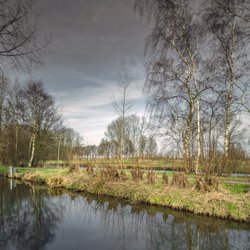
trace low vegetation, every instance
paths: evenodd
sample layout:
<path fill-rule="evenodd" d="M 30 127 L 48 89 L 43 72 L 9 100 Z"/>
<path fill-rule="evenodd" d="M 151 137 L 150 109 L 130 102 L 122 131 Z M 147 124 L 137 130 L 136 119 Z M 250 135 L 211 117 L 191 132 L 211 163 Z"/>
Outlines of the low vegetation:
<path fill-rule="evenodd" d="M 83 170 L 67 168 L 50 169 L 42 168 L 36 169 L 18 168 L 15 177 L 27 181 L 43 183 L 52 188 L 63 188 L 75 191 L 84 191 L 100 195 L 108 195 L 126 199 L 136 203 L 146 203 L 169 207 L 176 209 L 189 211 L 195 214 L 200 214 L 248 222 L 250 221 L 250 200 L 249 185 L 245 184 L 219 184 L 216 179 L 206 177 L 196 180 L 182 172 L 176 173 L 172 176 L 166 173 L 144 172 L 138 169 L 130 171 L 119 170 L 115 169 L 93 169 Z M 7 173 L 6 168 L 2 167 L 0 169 L 1 173 Z"/>
<path fill-rule="evenodd" d="M 225 188 L 233 193 L 238 194 L 244 193 L 248 193 L 250 190 L 250 185 L 246 184 L 242 184 L 236 183 L 232 184 L 228 183 L 225 183 L 224 186 Z"/>

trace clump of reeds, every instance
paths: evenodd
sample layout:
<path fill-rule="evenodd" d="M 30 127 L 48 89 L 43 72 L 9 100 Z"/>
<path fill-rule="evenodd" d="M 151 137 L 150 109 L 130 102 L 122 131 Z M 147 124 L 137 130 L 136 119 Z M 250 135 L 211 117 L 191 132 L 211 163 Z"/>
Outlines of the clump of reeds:
<path fill-rule="evenodd" d="M 117 169 L 115 168 L 104 168 L 106 169 L 101 169 L 100 174 L 101 172 L 101 177 L 112 180 L 118 180 L 120 179 L 120 175 Z"/>
<path fill-rule="evenodd" d="M 128 176 L 127 175 L 124 171 L 120 171 L 120 178 L 123 182 L 124 181 L 128 180 Z"/>
<path fill-rule="evenodd" d="M 167 185 L 168 183 L 169 182 L 167 173 L 164 172 L 162 176 L 162 178 L 163 184 Z"/>
<path fill-rule="evenodd" d="M 69 173 L 75 173 L 79 174 L 80 172 L 80 166 L 75 164 L 71 164 L 73 165 L 69 165 Z"/>
<path fill-rule="evenodd" d="M 141 169 L 137 168 L 136 169 L 132 169 L 131 172 L 132 180 L 137 181 L 143 180 L 143 175 L 144 173 Z"/>
<path fill-rule="evenodd" d="M 211 192 L 212 191 L 218 191 L 219 189 L 219 183 L 218 178 L 215 177 L 210 175 L 205 175 L 204 177 L 200 176 L 199 175 L 196 179 L 195 189 L 199 191 Z"/>
<path fill-rule="evenodd" d="M 54 188 L 58 188 L 63 187 L 63 184 L 64 178 L 59 176 L 57 177 L 52 177 L 47 180 L 47 185 L 50 187 Z"/>
<path fill-rule="evenodd" d="M 149 171 L 147 174 L 147 183 L 151 184 L 155 184 L 156 180 L 156 175 L 153 171 Z"/>
<path fill-rule="evenodd" d="M 87 173 L 90 175 L 92 175 L 94 173 L 94 169 L 92 165 L 87 165 L 86 168 Z"/>
<path fill-rule="evenodd" d="M 188 185 L 189 184 L 187 176 L 184 172 L 175 172 L 173 175 L 172 185 L 176 186 L 180 188 L 186 188 Z"/>
<path fill-rule="evenodd" d="M 34 182 L 44 182 L 44 181 L 40 176 L 39 174 L 35 173 L 26 173 L 25 175 L 24 173 L 23 179 L 27 181 Z"/>

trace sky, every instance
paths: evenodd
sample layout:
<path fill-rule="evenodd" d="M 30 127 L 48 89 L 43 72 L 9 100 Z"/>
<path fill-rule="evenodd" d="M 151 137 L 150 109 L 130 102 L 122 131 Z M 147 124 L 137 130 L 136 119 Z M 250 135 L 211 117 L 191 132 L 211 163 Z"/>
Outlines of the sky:
<path fill-rule="evenodd" d="M 32 70 L 31 74 L 18 73 L 20 78 L 24 80 L 32 78 L 42 80 L 46 89 L 52 94 L 63 115 L 65 125 L 74 129 L 84 135 L 84 144 L 98 144 L 101 139 L 108 124 L 117 117 L 112 105 L 115 97 L 119 96 L 119 73 L 121 64 L 125 62 L 128 73 L 131 79 L 129 97 L 133 105 L 130 114 L 144 115 L 145 105 L 145 97 L 142 92 L 143 85 L 145 80 L 145 66 L 144 46 L 145 40 L 150 31 L 150 24 L 133 10 L 134 0 L 39 0 L 36 5 L 40 12 L 39 19 L 39 26 L 40 36 L 51 36 L 51 41 L 43 58 L 44 66 Z"/>
<path fill-rule="evenodd" d="M 24 82 L 30 79 L 42 80 L 46 89 L 54 98 L 64 118 L 64 126 L 73 128 L 84 137 L 84 144 L 99 144 L 109 123 L 118 117 L 113 108 L 114 99 L 119 96 L 119 73 L 121 64 L 125 62 L 129 76 L 131 80 L 129 97 L 133 105 L 130 114 L 145 115 L 145 104 L 146 98 L 142 91 L 145 80 L 145 64 L 147 60 L 144 54 L 145 41 L 151 30 L 149 21 L 134 11 L 134 0 L 36 0 L 36 7 L 39 12 L 38 25 L 40 37 L 51 37 L 51 41 L 47 48 L 43 58 L 44 66 L 32 69 L 31 74 L 20 72 L 13 73 L 20 81 Z M 242 116 L 244 126 L 249 126 L 249 118 Z"/>

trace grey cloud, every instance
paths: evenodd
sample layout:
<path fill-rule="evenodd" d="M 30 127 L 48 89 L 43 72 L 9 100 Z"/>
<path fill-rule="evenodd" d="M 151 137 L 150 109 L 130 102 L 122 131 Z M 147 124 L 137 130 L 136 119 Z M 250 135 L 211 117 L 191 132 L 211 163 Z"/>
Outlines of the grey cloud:
<path fill-rule="evenodd" d="M 117 88 L 119 64 L 121 60 L 125 60 L 128 65 L 128 70 L 132 77 L 131 85 L 133 89 L 133 94 L 132 98 L 135 104 L 133 108 L 133 112 L 143 114 L 144 110 L 144 98 L 141 93 L 141 89 L 145 78 L 144 73 L 144 43 L 150 27 L 133 9 L 134 0 L 39 0 L 37 7 L 41 13 L 39 24 L 41 32 L 41 36 L 52 35 L 52 41 L 48 48 L 48 52 L 44 59 L 46 65 L 33 71 L 32 76 L 34 78 L 43 79 L 45 86 L 52 94 L 63 111 L 66 123 L 84 134 L 91 136 L 93 142 L 98 143 L 100 137 L 108 123 L 116 116 L 112 109 L 112 96 L 117 96 Z M 31 76 L 24 76 L 28 78 Z"/>
<path fill-rule="evenodd" d="M 147 24 L 133 11 L 133 0 L 108 0 L 104 1 L 96 0 L 87 1 L 77 0 L 70 1 L 66 0 L 45 0 L 40 2 L 41 7 L 44 11 L 40 22 L 42 27 L 43 33 L 52 34 L 53 39 L 50 48 L 50 52 L 46 59 L 48 64 L 54 67 L 73 67 L 77 70 L 91 75 L 96 74 L 104 77 L 108 71 L 114 71 L 115 64 L 122 58 L 134 59 L 136 61 L 143 61 L 144 41 L 149 29 Z"/>

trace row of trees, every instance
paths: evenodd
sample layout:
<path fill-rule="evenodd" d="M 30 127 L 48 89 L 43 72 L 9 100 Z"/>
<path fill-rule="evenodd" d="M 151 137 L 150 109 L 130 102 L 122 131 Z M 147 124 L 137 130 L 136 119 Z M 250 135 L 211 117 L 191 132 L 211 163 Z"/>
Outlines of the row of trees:
<path fill-rule="evenodd" d="M 105 132 L 105 136 L 98 145 L 85 145 L 79 134 L 72 129 L 61 129 L 61 139 L 56 141 L 61 144 L 58 158 L 69 162 L 74 159 L 88 159 L 103 158 L 108 159 L 135 158 L 140 157 L 138 158 L 152 157 L 157 155 L 157 144 L 154 138 L 149 134 L 149 125 L 145 118 L 134 115 L 129 115 L 123 118 L 119 117 L 111 122 L 107 127 Z M 52 148 L 48 157 L 51 159 L 56 159 L 56 153 Z M 120 148 L 121 140 L 123 140 L 122 144 L 122 148 Z M 122 134 L 121 127 L 125 129 Z M 59 147 L 54 146 L 59 149 Z"/>
<path fill-rule="evenodd" d="M 105 133 L 106 139 L 102 139 L 98 149 L 99 149 L 99 154 L 107 158 L 114 157 L 120 158 L 120 152 L 122 155 L 122 157 L 138 157 L 142 158 L 146 156 L 147 157 L 151 157 L 157 155 L 157 144 L 154 138 L 149 132 L 149 125 L 145 118 L 145 117 L 140 118 L 139 116 L 134 115 L 130 115 L 125 117 L 119 117 L 115 120 L 110 123 L 107 128 Z M 121 142 L 123 140 L 122 147 L 120 149 Z"/>
<path fill-rule="evenodd" d="M 153 29 L 146 42 L 146 49 L 151 55 L 147 68 L 147 77 L 145 88 L 149 97 L 148 102 L 154 125 L 161 135 L 174 145 L 178 156 L 182 155 L 185 160 L 187 172 L 194 168 L 196 173 L 200 173 L 200 166 L 205 165 L 208 172 L 215 171 L 224 172 L 230 165 L 230 161 L 243 151 L 239 144 L 243 141 L 235 141 L 235 136 L 239 131 L 237 127 L 240 112 L 245 112 L 245 115 L 249 114 L 249 57 L 250 49 L 249 45 L 250 29 L 250 2 L 243 0 L 211 0 L 207 1 L 175 0 L 136 0 L 136 7 L 143 15 L 146 11 L 153 16 Z"/>
<path fill-rule="evenodd" d="M 98 146 L 92 145 L 83 145 L 83 139 L 80 134 L 72 129 L 62 126 L 62 118 L 56 106 L 53 98 L 44 88 L 42 82 L 38 81 L 31 81 L 23 85 L 17 84 L 11 85 L 6 77 L 2 73 L 0 83 L 1 92 L 0 113 L 0 161 L 4 164 L 22 165 L 33 166 L 38 164 L 47 160 L 57 160 L 59 165 L 60 159 L 70 163 L 73 159 L 94 158 L 111 158 L 122 159 L 120 158 L 151 157 L 156 156 L 157 152 L 157 143 L 153 137 L 149 132 L 149 125 L 145 118 L 134 115 L 120 116 L 108 125 L 104 137 Z"/>

